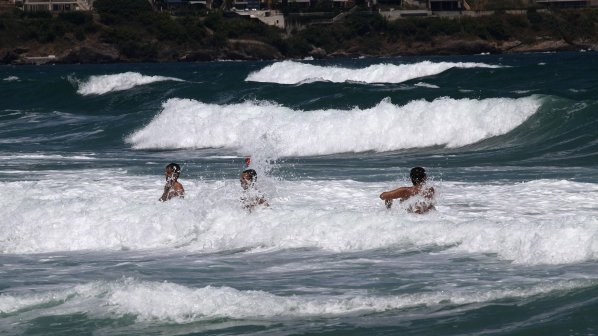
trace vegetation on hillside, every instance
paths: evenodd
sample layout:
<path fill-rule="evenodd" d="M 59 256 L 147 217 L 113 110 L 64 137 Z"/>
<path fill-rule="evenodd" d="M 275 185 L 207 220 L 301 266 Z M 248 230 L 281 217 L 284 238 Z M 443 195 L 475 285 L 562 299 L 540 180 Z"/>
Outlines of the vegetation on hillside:
<path fill-rule="evenodd" d="M 574 11 L 561 11 L 554 13 L 543 13 L 530 9 L 526 15 L 511 15 L 496 11 L 494 15 L 481 17 L 441 18 L 425 18 L 419 17 L 389 21 L 378 15 L 367 15 L 356 13 L 340 24 L 324 26 L 311 26 L 295 34 L 295 38 L 306 41 L 311 45 L 324 48 L 329 52 L 351 49 L 357 54 L 372 54 L 377 50 L 395 46 L 399 44 L 409 46 L 419 43 L 428 43 L 432 45 L 440 40 L 459 40 L 470 41 L 479 40 L 499 44 L 514 40 L 530 43 L 540 38 L 563 39 L 567 42 L 596 39 L 598 31 L 598 10 Z"/>
<path fill-rule="evenodd" d="M 539 39 L 561 39 L 570 43 L 586 40 L 594 43 L 598 34 L 598 9 L 592 9 L 543 12 L 529 9 L 526 15 L 511 15 L 499 10 L 492 16 L 452 18 L 418 17 L 388 21 L 376 12 L 366 10 L 358 11 L 333 24 L 303 24 L 302 28 L 289 32 L 264 24 L 257 20 L 217 10 L 201 15 L 186 15 L 174 17 L 167 13 L 154 11 L 146 0 L 95 0 L 95 13 L 83 12 L 66 12 L 54 15 L 48 12 L 23 12 L 17 10 L 0 15 L 0 61 L 9 62 L 26 50 L 49 50 L 57 53 L 77 45 L 110 46 L 118 51 L 119 59 L 113 61 L 169 61 L 182 59 L 188 55 L 203 53 L 203 57 L 186 59 L 238 58 L 242 59 L 261 58 L 304 57 L 311 54 L 323 56 L 337 54 L 394 55 L 404 53 L 415 53 L 424 45 L 424 52 L 431 52 L 443 41 L 479 41 L 496 45 L 515 40 L 525 43 L 532 43 Z"/>

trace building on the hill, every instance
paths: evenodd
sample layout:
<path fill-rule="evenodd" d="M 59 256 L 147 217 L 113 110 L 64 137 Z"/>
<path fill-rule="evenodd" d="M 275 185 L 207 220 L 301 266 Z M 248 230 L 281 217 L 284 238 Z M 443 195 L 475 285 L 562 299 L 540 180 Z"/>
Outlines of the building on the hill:
<path fill-rule="evenodd" d="M 68 11 L 83 10 L 87 11 L 92 9 L 93 0 L 22 0 L 22 7 L 24 11 L 44 11 L 57 12 Z"/>

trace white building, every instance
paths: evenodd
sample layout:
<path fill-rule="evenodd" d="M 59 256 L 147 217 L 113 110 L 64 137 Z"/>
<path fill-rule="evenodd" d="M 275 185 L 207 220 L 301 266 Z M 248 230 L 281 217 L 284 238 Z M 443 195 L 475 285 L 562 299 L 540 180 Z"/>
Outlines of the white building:
<path fill-rule="evenodd" d="M 81 10 L 92 10 L 93 0 L 23 0 L 23 10 L 28 11 L 49 11 L 53 12 Z"/>

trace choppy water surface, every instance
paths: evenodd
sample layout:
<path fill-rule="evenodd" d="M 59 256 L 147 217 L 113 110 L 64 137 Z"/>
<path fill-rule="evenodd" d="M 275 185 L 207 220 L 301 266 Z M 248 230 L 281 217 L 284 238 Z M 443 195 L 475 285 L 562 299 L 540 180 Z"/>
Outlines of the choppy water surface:
<path fill-rule="evenodd" d="M 598 121 L 598 69 L 595 52 L 576 53 L 267 62 L 223 62 L 184 64 L 84 65 L 0 67 L 0 303 L 0 335 L 275 335 L 306 334 L 349 335 L 542 335 L 594 335 L 598 333 Z M 408 183 L 408 172 L 412 166 L 425 166 L 437 194 L 437 210 L 427 215 L 411 215 L 398 205 L 388 212 L 378 197 L 380 192 Z M 240 206 L 239 174 L 248 155 L 259 175 L 258 186 L 271 205 L 249 213 Z M 180 163 L 186 198 L 158 203 L 163 186 L 163 168 L 168 162 Z"/>

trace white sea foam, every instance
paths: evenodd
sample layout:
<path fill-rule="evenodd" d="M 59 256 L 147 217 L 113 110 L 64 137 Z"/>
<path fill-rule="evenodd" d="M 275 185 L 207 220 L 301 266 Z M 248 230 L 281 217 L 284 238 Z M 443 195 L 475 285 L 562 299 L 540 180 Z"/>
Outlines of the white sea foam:
<path fill-rule="evenodd" d="M 462 99 L 438 98 L 433 101 L 417 100 L 402 106 L 392 104 L 388 98 L 370 108 L 355 108 L 344 110 L 333 109 L 308 111 L 295 110 L 272 103 L 247 101 L 243 103 L 228 105 L 214 105 L 187 99 L 171 99 L 163 104 L 163 110 L 146 126 L 127 137 L 126 141 L 137 149 L 206 148 L 228 148 L 238 150 L 244 154 L 267 150 L 274 156 L 298 156 L 321 155 L 346 152 L 376 151 L 381 152 L 420 147 L 438 146 L 457 147 L 468 145 L 495 136 L 505 134 L 521 124 L 538 110 L 542 100 L 536 96 L 516 99 L 504 98 L 482 99 Z"/>
<path fill-rule="evenodd" d="M 292 84 L 307 83 L 317 81 L 325 81 L 338 83 L 345 82 L 368 83 L 401 83 L 416 78 L 424 77 L 438 74 L 452 68 L 500 68 L 501 66 L 482 63 L 466 62 L 437 62 L 423 61 L 418 63 L 394 65 L 395 64 L 377 64 L 362 68 L 355 69 L 332 66 L 321 66 L 293 61 L 277 62 L 262 69 L 249 74 L 245 81 L 268 82 L 283 84 Z"/>
<path fill-rule="evenodd" d="M 273 249 L 312 248 L 338 252 L 358 251 L 383 248 L 407 249 L 439 246 L 448 254 L 496 254 L 499 258 L 522 264 L 562 264 L 598 260 L 598 186 L 593 184 L 546 180 L 518 184 L 492 185 L 451 183 L 446 181 L 438 186 L 438 211 L 422 216 L 408 214 L 398 206 L 387 212 L 378 198 L 379 192 L 397 186 L 393 184 L 346 181 L 278 181 L 263 175 L 259 182 L 271 206 L 248 214 L 239 204 L 240 188 L 237 180 L 182 180 L 187 192 L 185 199 L 159 203 L 157 199 L 161 192 L 161 178 L 136 177 L 119 170 L 91 170 L 75 172 L 47 172 L 46 180 L 6 182 L 0 183 L 3 192 L 0 196 L 0 253 L 30 253 L 86 250 L 153 249 L 183 249 L 195 252 L 213 252 L 260 247 Z"/>
<path fill-rule="evenodd" d="M 112 293 L 109 298 L 110 303 L 116 306 L 116 310 L 121 314 L 132 314 L 143 320 L 173 320 L 179 322 L 185 322 L 202 318 L 226 317 L 231 318 L 288 318 L 356 314 L 363 314 L 422 306 L 440 306 L 448 304 L 459 304 L 482 303 L 499 299 L 527 297 L 558 290 L 564 290 L 588 285 L 587 280 L 578 282 L 559 282 L 555 284 L 535 286 L 529 289 L 495 290 L 480 292 L 439 292 L 391 296 L 376 296 L 356 295 L 308 297 L 292 296 L 278 296 L 262 291 L 241 291 L 228 287 L 208 287 L 193 289 L 174 284 L 160 283 L 135 283 Z"/>
<path fill-rule="evenodd" d="M 144 85 L 156 82 L 165 81 L 183 81 L 180 79 L 171 77 L 157 76 L 148 76 L 135 72 L 126 72 L 124 73 L 105 75 L 97 75 L 91 76 L 84 82 L 79 83 L 77 93 L 84 95 L 93 95 L 91 94 L 100 95 L 110 92 L 127 90 L 140 85 Z"/>
<path fill-rule="evenodd" d="M 439 88 L 439 86 L 431 84 L 430 84 L 423 82 L 419 82 L 415 84 L 415 86 L 420 87 L 435 89 Z"/>
<path fill-rule="evenodd" d="M 5 78 L 4 77 L 3 81 L 18 81 L 20 80 L 19 77 L 15 76 L 9 76 Z"/>
<path fill-rule="evenodd" d="M 0 160 L 39 160 L 44 161 L 57 160 L 61 161 L 66 160 L 95 160 L 96 158 L 92 156 L 80 155 L 70 155 L 48 154 L 36 154 L 32 153 L 30 154 L 18 154 L 4 155 L 0 155 Z"/>
<path fill-rule="evenodd" d="M 115 282 L 105 282 L 101 281 L 79 285 L 67 289 L 28 294 L 8 295 L 4 294 L 0 295 L 0 313 L 9 313 L 19 310 L 33 310 L 34 314 L 20 314 L 20 320 L 48 315 L 71 314 L 82 311 L 93 317 L 114 315 L 118 316 L 131 315 L 136 317 L 137 321 L 170 321 L 181 323 L 218 318 L 247 319 L 279 319 L 368 314 L 398 309 L 413 308 L 424 306 L 437 307 L 454 304 L 463 305 L 475 303 L 486 303 L 502 299 L 523 298 L 559 291 L 564 291 L 591 286 L 592 282 L 587 280 L 571 281 L 556 281 L 544 284 L 531 284 L 525 287 L 496 289 L 462 288 L 454 287 L 448 290 L 399 295 L 380 296 L 356 293 L 342 295 L 294 296 L 281 296 L 258 290 L 238 290 L 230 287 L 210 286 L 199 288 L 193 288 L 173 283 L 143 281 L 128 278 Z"/>

